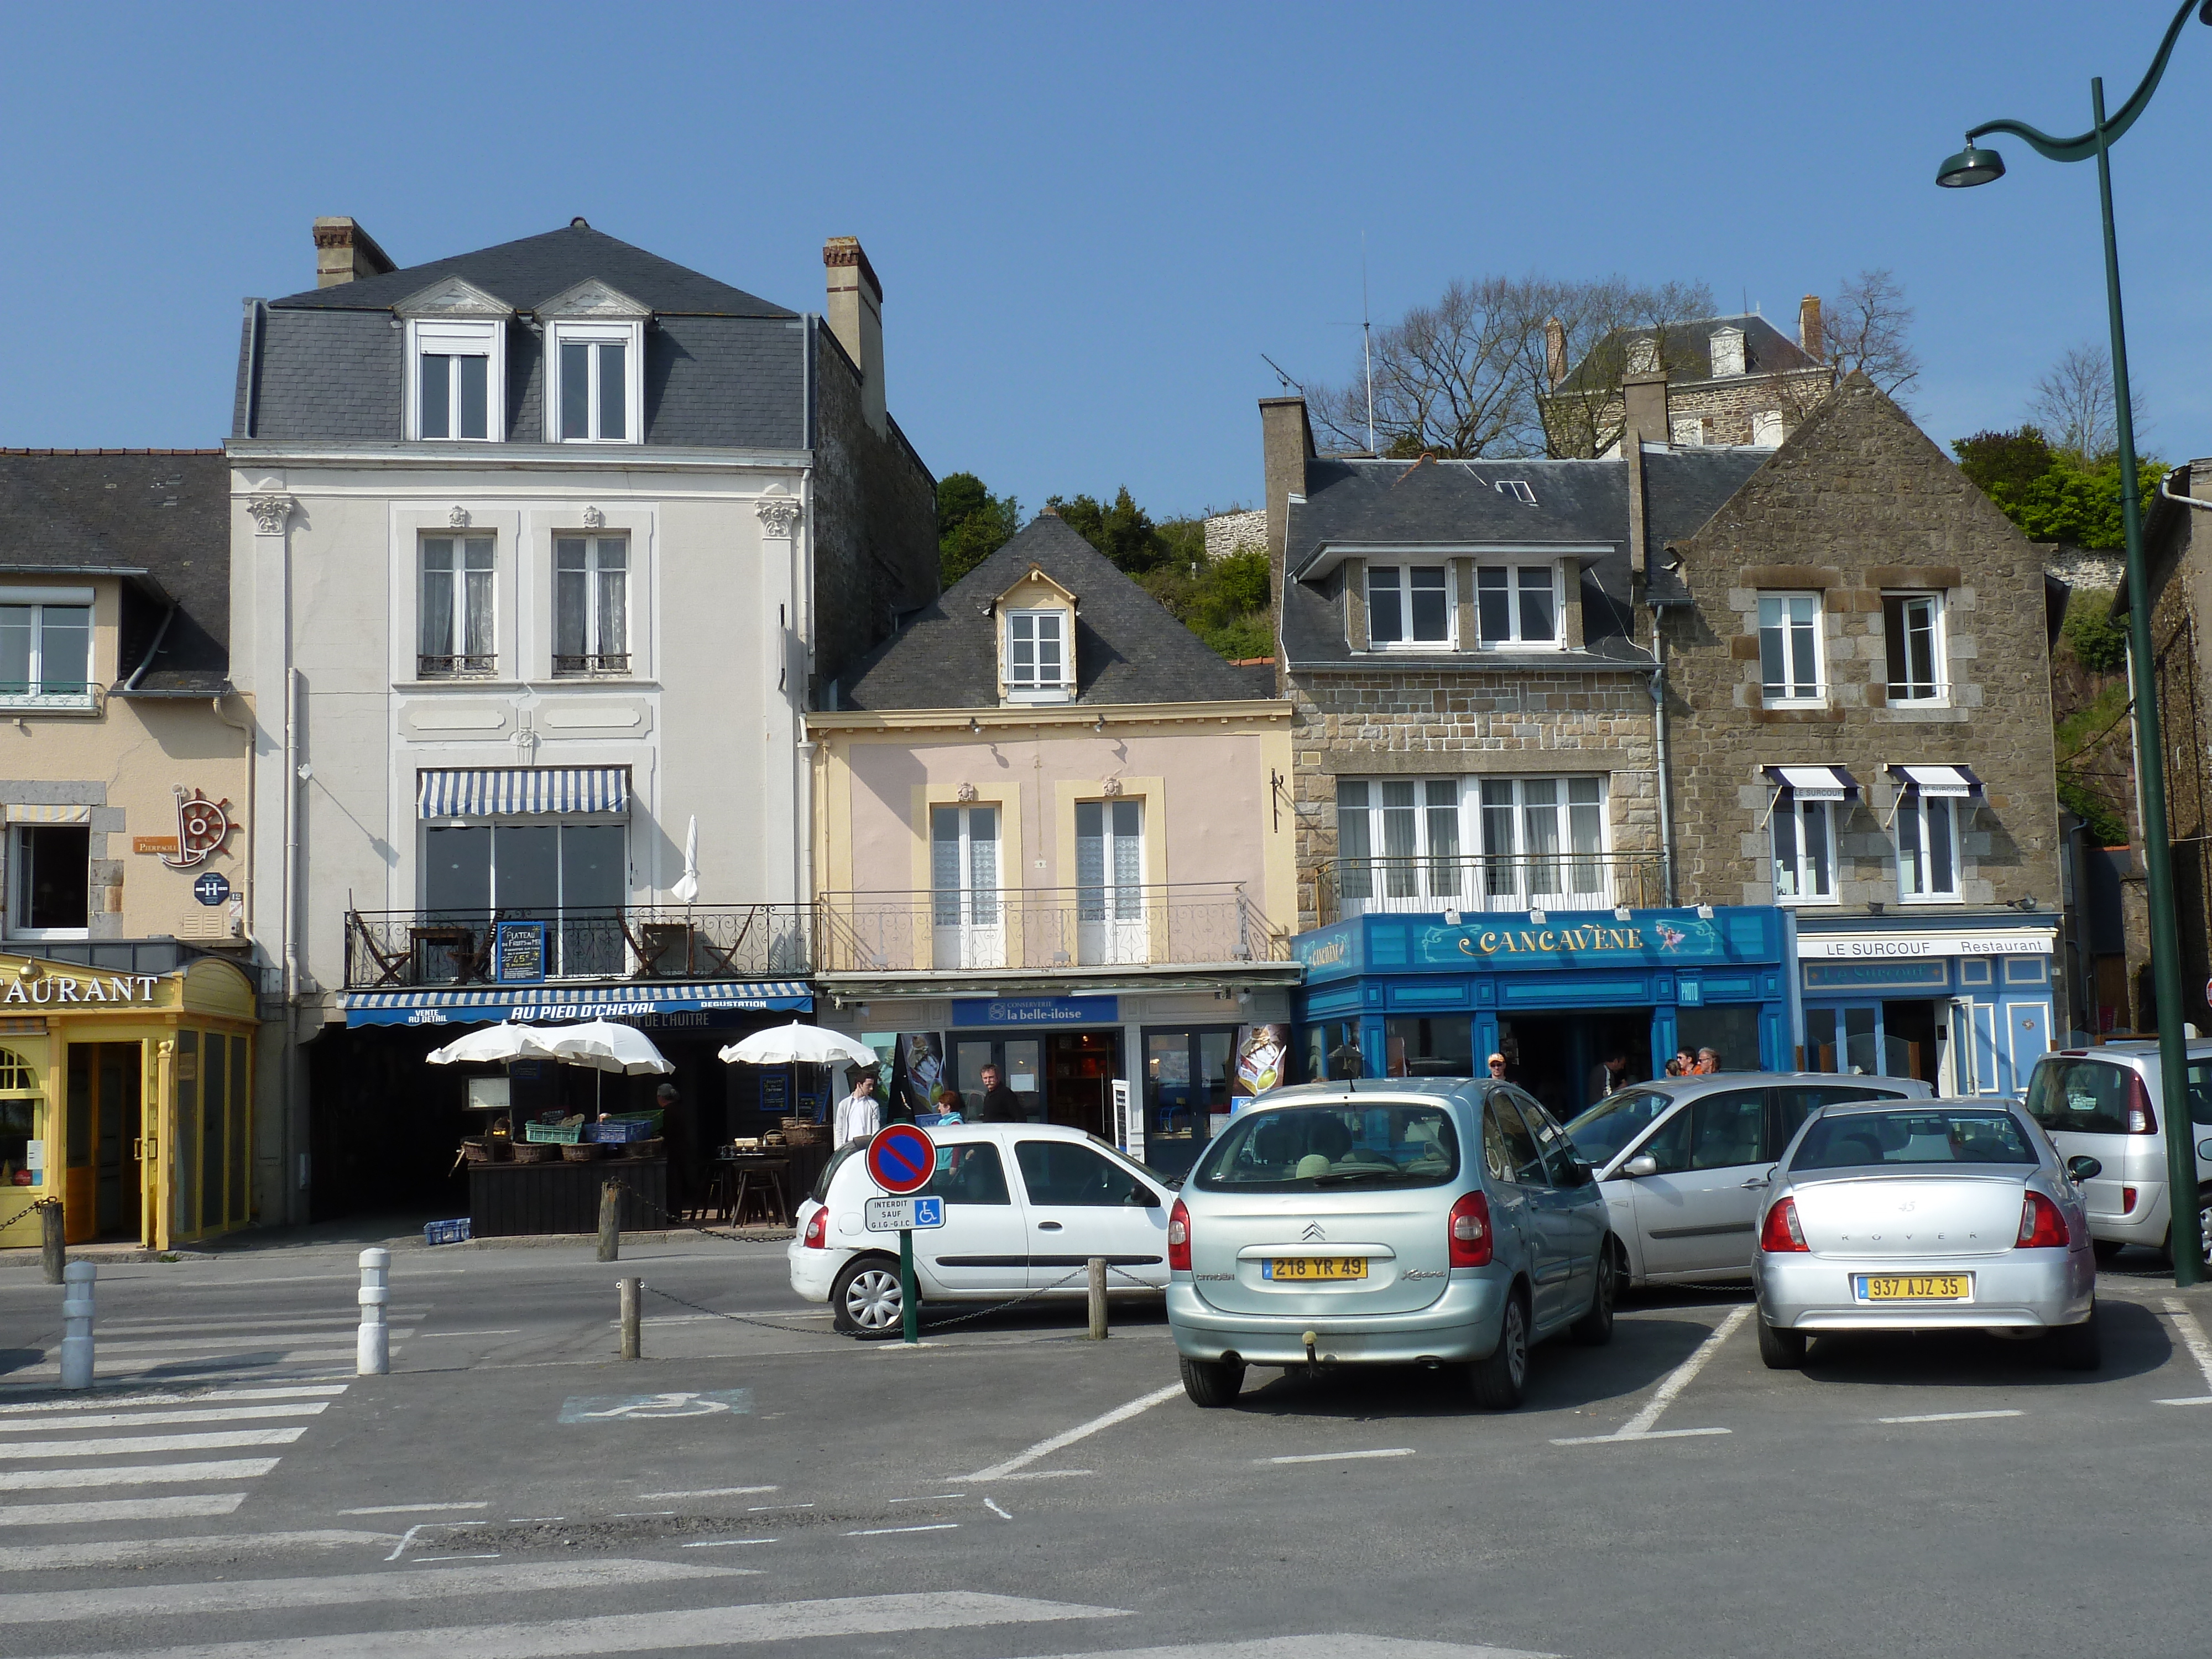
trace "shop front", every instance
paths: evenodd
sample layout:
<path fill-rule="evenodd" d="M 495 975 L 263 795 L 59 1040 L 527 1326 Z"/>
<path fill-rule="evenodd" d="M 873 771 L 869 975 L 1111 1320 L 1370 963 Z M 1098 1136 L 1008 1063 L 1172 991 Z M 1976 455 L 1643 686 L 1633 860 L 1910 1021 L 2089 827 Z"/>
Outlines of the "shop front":
<path fill-rule="evenodd" d="M 32 1203 L 55 1197 L 64 1204 L 64 1237 L 72 1243 L 112 1241 L 165 1249 L 247 1225 L 252 1213 L 252 1093 L 256 1010 L 252 981 L 229 962 L 207 957 L 167 974 L 119 974 L 29 957 L 0 954 L 0 1248 L 38 1245 L 41 1230 Z"/>
<path fill-rule="evenodd" d="M 2023 1089 L 2035 1058 L 2052 1047 L 2052 965 L 2057 936 L 2056 919 L 2031 913 L 1940 918 L 1896 916 L 1814 917 L 1800 911 L 1796 920 L 1796 946 L 1803 1012 L 1802 1065 L 1806 1070 L 1918 1078 L 1944 1095 L 2010 1094 Z"/>
<path fill-rule="evenodd" d="M 1564 1119 L 1619 1084 L 1657 1076 L 1677 1048 L 1713 1048 L 1725 1070 L 1782 1069 L 1792 1063 L 1786 916 L 1771 907 L 1722 907 L 1613 911 L 1366 915 L 1299 935 L 1291 943 L 1306 979 L 1297 995 L 1296 1073 L 1304 1080 L 1360 1077 L 1483 1075 L 1491 1053 L 1503 1054 L 1509 1075 Z"/>

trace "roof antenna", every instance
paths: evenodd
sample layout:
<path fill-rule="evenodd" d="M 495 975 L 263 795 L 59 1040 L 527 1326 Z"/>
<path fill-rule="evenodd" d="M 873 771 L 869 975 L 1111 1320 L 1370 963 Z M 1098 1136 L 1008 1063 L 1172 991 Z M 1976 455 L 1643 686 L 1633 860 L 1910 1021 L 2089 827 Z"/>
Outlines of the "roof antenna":
<path fill-rule="evenodd" d="M 1378 453 L 1376 435 L 1371 351 L 1371 323 L 1370 319 L 1368 271 L 1366 249 L 1366 232 L 1361 233 L 1363 307 L 1363 356 L 1365 374 L 1367 426 L 1370 456 Z"/>
<path fill-rule="evenodd" d="M 1262 359 L 1277 376 L 1282 386 L 1286 390 L 1295 390 L 1303 397 L 1305 389 L 1278 365 L 1266 353 L 1261 352 Z"/>

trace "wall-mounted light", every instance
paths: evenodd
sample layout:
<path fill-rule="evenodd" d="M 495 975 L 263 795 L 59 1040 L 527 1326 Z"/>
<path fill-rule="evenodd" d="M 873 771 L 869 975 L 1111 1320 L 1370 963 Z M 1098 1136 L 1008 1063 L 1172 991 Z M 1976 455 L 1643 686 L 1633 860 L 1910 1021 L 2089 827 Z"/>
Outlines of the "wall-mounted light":
<path fill-rule="evenodd" d="M 1616 920 L 1626 922 L 1633 919 L 1631 908 L 1624 904 L 1615 907 L 1613 913 Z"/>
<path fill-rule="evenodd" d="M 1528 913 L 1528 919 L 1532 925 L 1543 926 L 1547 920 L 1546 912 L 1540 908 L 1531 908 Z"/>
<path fill-rule="evenodd" d="M 1714 907 L 1708 903 L 1701 903 L 1696 907 L 1696 914 L 1698 919 L 1705 921 L 1714 920 Z"/>

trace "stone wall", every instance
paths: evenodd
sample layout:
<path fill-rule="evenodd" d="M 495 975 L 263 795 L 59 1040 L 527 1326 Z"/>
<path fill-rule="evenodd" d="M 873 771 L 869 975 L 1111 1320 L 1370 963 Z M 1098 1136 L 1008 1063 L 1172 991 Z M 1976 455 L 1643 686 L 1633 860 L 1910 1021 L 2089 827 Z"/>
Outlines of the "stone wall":
<path fill-rule="evenodd" d="M 1248 548 L 1264 551 L 1267 546 L 1267 516 L 1264 508 L 1248 511 L 1234 511 L 1211 515 L 1204 520 L 1206 556 L 1209 561 L 1216 561 Z"/>
<path fill-rule="evenodd" d="M 2212 720 L 2208 720 L 2206 664 L 2196 643 L 2212 617 L 2212 516 L 2190 510 L 2172 518 L 2170 534 L 2146 552 L 2154 596 L 2151 623 L 2161 744 L 2165 756 L 2167 830 L 2180 951 L 2184 1018 L 2201 1031 L 2212 1028 L 2212 1012 L 2205 996 L 2212 964 L 2212 860 L 2206 856 L 2212 826 Z M 2149 941 L 2147 924 L 2140 932 L 2131 928 L 2127 939 L 2131 986 L 2137 990 L 2136 1030 L 2155 1030 L 2158 1020 L 2149 975 Z"/>

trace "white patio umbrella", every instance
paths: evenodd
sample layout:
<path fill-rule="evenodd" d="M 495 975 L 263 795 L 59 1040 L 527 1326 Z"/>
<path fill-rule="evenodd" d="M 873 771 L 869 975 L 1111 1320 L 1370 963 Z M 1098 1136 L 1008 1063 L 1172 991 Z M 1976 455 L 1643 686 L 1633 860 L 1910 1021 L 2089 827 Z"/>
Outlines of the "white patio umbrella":
<path fill-rule="evenodd" d="M 690 817 L 685 845 L 684 871 L 672 890 L 674 897 L 687 907 L 695 902 L 700 891 L 698 872 L 698 824 L 695 814 Z"/>
<path fill-rule="evenodd" d="M 823 1028 L 795 1021 L 787 1025 L 762 1030 L 719 1051 L 723 1062 L 757 1065 L 805 1064 L 858 1066 L 873 1068 L 878 1062 L 878 1054 L 858 1040 Z"/>
<path fill-rule="evenodd" d="M 530 1027 L 508 1022 L 478 1029 L 426 1055 L 428 1063 L 444 1065 L 465 1062 L 495 1062 L 523 1058 L 543 1058 L 544 1051 L 538 1045 L 539 1032 Z"/>
<path fill-rule="evenodd" d="M 645 1034 L 635 1027 L 615 1021 L 602 1019 L 570 1024 L 538 1027 L 529 1034 L 536 1045 L 531 1057 L 544 1057 L 590 1067 L 605 1073 L 668 1073 L 676 1070 Z"/>

